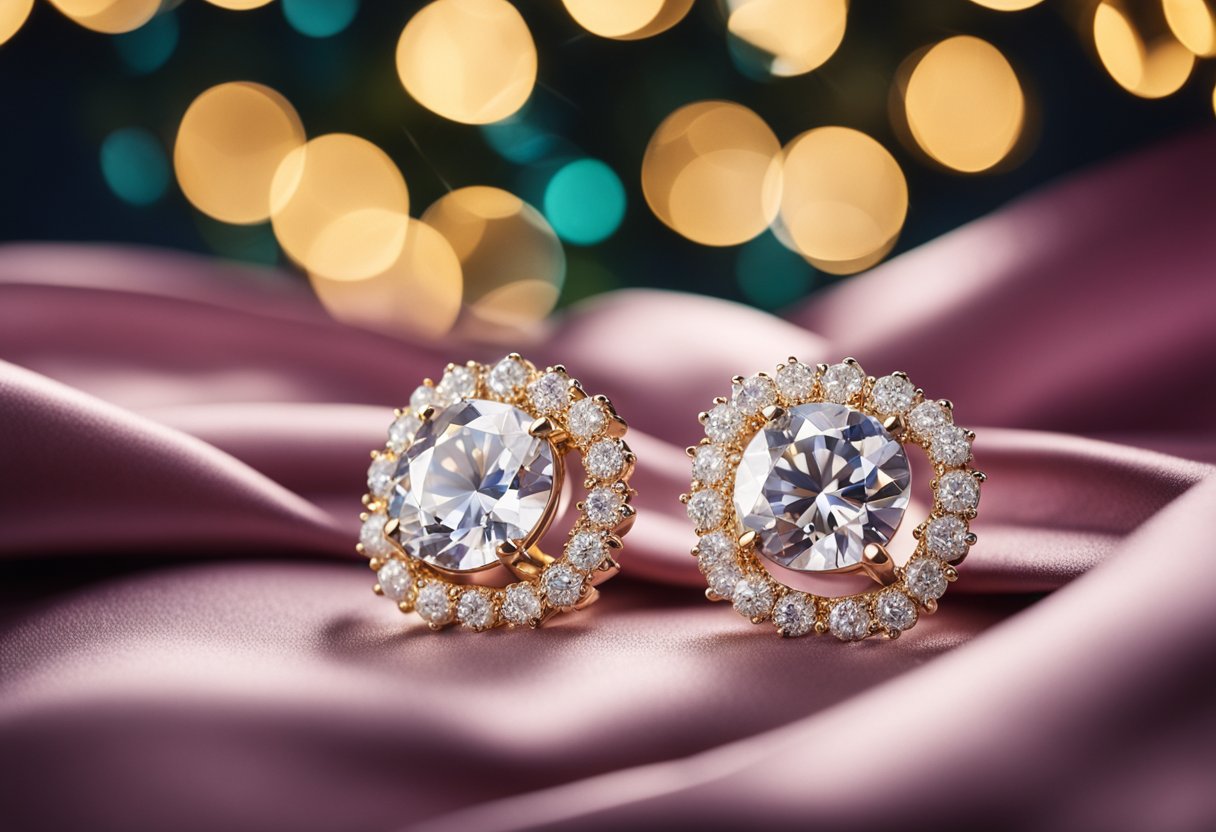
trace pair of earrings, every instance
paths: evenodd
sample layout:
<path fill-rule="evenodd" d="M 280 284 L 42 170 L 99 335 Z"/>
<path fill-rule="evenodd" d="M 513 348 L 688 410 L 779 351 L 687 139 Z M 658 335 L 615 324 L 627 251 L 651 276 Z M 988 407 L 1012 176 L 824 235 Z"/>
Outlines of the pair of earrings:
<path fill-rule="evenodd" d="M 882 633 L 892 639 L 915 624 L 920 613 L 932 613 L 976 537 L 968 527 L 976 513 L 983 474 L 970 467 L 973 433 L 954 425 L 951 402 L 929 399 L 902 373 L 868 377 L 855 360 L 811 366 L 791 358 L 773 373 L 734 378 L 732 392 L 699 417 L 706 436 L 687 451 L 692 460 L 692 489 L 681 497 L 699 540 L 693 550 L 713 601 L 726 601 L 755 624 L 770 622 L 781 636 L 830 633 L 847 642 Z M 606 396 L 589 394 L 561 365 L 539 369 L 515 353 L 493 364 L 449 365 L 438 383 L 426 379 L 395 414 L 384 449 L 373 451 L 358 547 L 378 576 L 374 590 L 437 630 L 453 623 L 477 632 L 497 627 L 535 627 L 554 616 L 582 609 L 598 599 L 598 587 L 620 572 L 619 553 L 636 516 L 630 479 L 637 461 L 624 438 L 628 427 Z M 912 531 L 915 552 L 901 567 L 887 551 L 910 502 L 911 470 L 907 449 L 921 447 L 933 468 L 931 514 Z M 542 548 L 569 490 L 579 491 L 576 516 L 557 556 Z M 874 582 L 855 594 L 827 596 L 809 590 L 811 581 L 842 574 L 862 575 Z"/>

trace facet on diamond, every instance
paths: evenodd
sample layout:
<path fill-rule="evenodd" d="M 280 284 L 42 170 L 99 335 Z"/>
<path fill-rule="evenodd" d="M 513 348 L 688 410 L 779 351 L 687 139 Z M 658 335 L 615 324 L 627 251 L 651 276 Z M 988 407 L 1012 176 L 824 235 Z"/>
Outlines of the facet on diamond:
<path fill-rule="evenodd" d="M 388 514 L 399 519 L 398 538 L 408 553 L 436 567 L 454 571 L 472 571 L 498 563 L 497 547 L 505 542 L 523 540 L 542 519 L 554 493 L 556 472 L 552 445 L 528 433 L 533 417 L 510 404 L 474 399 L 450 405 L 421 427 L 405 456 L 399 462 Z"/>
<path fill-rule="evenodd" d="M 860 562 L 867 543 L 888 543 L 899 525 L 909 501 L 910 468 L 904 449 L 874 417 L 838 403 L 808 403 L 791 407 L 763 426 L 746 446 L 735 475 L 734 506 L 742 526 L 757 532 L 757 551 L 774 562 L 798 571 L 821 572 L 850 567 Z"/>

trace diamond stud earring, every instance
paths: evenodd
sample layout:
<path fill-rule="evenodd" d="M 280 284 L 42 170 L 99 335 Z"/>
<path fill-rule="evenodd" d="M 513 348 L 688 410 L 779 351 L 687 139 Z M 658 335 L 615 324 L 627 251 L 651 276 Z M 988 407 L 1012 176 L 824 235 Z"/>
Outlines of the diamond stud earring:
<path fill-rule="evenodd" d="M 781 636 L 831 633 L 846 642 L 881 633 L 892 639 L 915 624 L 920 612 L 932 613 L 976 537 L 969 529 L 986 475 L 970 467 L 974 434 L 953 424 L 953 407 L 948 400 L 930 400 L 901 373 L 869 378 L 854 359 L 811 367 L 791 358 L 770 376 L 735 377 L 731 399 L 718 398 L 710 411 L 699 415 L 707 436 L 687 451 L 692 458 L 692 492 L 680 496 L 700 538 L 693 551 L 706 578 L 710 601 L 729 600 L 740 614 L 757 624 L 771 620 Z M 911 466 L 905 449 L 914 445 L 924 450 L 932 467 L 932 514 L 912 531 L 916 549 L 905 565 L 897 565 L 887 550 L 909 504 Z M 800 591 L 781 581 L 856 572 L 879 584 L 876 589 L 835 597 Z"/>
<path fill-rule="evenodd" d="M 374 591 L 393 600 L 403 612 L 416 612 L 433 630 L 455 623 L 477 632 L 499 626 L 536 626 L 557 614 L 584 608 L 598 599 L 597 587 L 620 571 L 615 557 L 635 517 L 629 483 L 636 459 L 623 439 L 627 428 L 605 396 L 591 396 L 559 365 L 541 371 L 515 353 L 488 367 L 476 362 L 448 366 L 438 384 L 426 379 L 410 396 L 409 407 L 396 410 L 385 448 L 373 452 L 358 550 L 368 557 L 378 579 Z M 542 540 L 558 516 L 571 453 L 578 455 L 584 475 L 578 513 L 559 557 L 542 551 Z"/>

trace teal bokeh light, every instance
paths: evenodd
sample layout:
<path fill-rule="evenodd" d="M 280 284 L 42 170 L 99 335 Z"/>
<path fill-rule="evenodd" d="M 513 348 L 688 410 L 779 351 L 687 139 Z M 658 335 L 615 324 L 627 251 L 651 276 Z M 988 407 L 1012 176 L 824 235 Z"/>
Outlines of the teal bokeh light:
<path fill-rule="evenodd" d="M 624 187 L 615 172 L 603 162 L 594 159 L 584 158 L 567 163 L 554 174 L 545 189 L 543 201 L 544 214 L 560 238 L 573 244 L 588 245 L 598 243 L 612 235 L 619 228 L 624 216 L 626 203 Z"/>
<path fill-rule="evenodd" d="M 736 261 L 736 277 L 741 292 L 750 303 L 764 309 L 776 309 L 787 305 L 805 296 L 812 289 L 816 272 L 804 259 L 781 244 L 770 230 L 739 248 Z"/>
<path fill-rule="evenodd" d="M 518 164 L 529 164 L 545 157 L 558 145 L 556 137 L 517 114 L 499 122 L 480 126 L 481 133 L 492 149 L 504 158 Z"/>
<path fill-rule="evenodd" d="M 172 10 L 150 18 L 147 23 L 131 32 L 117 35 L 112 38 L 114 46 L 124 64 L 132 71 L 139 74 L 149 74 L 161 68 L 170 58 L 175 50 L 179 39 L 179 28 L 176 16 Z"/>
<path fill-rule="evenodd" d="M 122 128 L 108 135 L 101 145 L 100 161 L 103 177 L 110 188 L 121 200 L 134 205 L 148 205 L 160 199 L 167 190 L 170 180 L 170 168 L 164 151 L 159 141 L 149 132 L 140 128 Z"/>
<path fill-rule="evenodd" d="M 334 36 L 345 30 L 356 16 L 359 6 L 359 0 L 281 0 L 282 11 L 289 24 L 298 32 L 309 37 L 322 38 Z"/>

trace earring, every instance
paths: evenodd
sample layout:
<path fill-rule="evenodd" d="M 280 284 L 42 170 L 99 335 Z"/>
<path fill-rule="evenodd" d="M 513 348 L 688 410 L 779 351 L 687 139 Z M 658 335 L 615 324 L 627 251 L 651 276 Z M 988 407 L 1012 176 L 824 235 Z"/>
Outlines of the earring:
<path fill-rule="evenodd" d="M 561 365 L 539 370 L 515 353 L 490 366 L 472 362 L 448 366 L 437 385 L 427 378 L 410 396 L 409 406 L 395 411 L 385 448 L 372 452 L 358 551 L 367 556 L 378 579 L 373 591 L 396 602 L 402 612 L 416 612 L 434 630 L 455 622 L 476 632 L 499 626 L 536 626 L 557 614 L 584 608 L 598 599 L 597 587 L 620 571 L 616 556 L 635 517 L 629 483 L 636 459 L 623 438 L 628 428 L 605 396 L 589 396 Z M 546 554 L 539 546 L 558 514 L 571 453 L 579 457 L 585 477 L 575 519 L 559 558 Z"/>
<path fill-rule="evenodd" d="M 953 425 L 953 406 L 948 400 L 930 400 L 901 373 L 869 378 L 854 359 L 811 367 L 791 358 L 771 376 L 734 377 L 732 399 L 718 398 L 710 411 L 699 416 L 707 436 L 687 451 L 692 458 L 692 493 L 680 496 L 700 538 L 693 552 L 708 583 L 707 598 L 730 601 L 738 612 L 756 624 L 771 620 L 781 636 L 831 633 L 846 642 L 881 633 L 892 639 L 915 624 L 919 612 L 932 613 L 976 537 L 968 525 L 976 515 L 983 473 L 971 468 L 973 433 Z M 915 552 L 904 566 L 896 566 L 887 550 L 909 503 L 911 470 L 906 447 L 923 448 L 933 469 L 931 515 L 914 529 Z M 877 589 L 841 597 L 825 597 L 794 589 L 777 579 L 859 572 L 879 584 Z"/>

